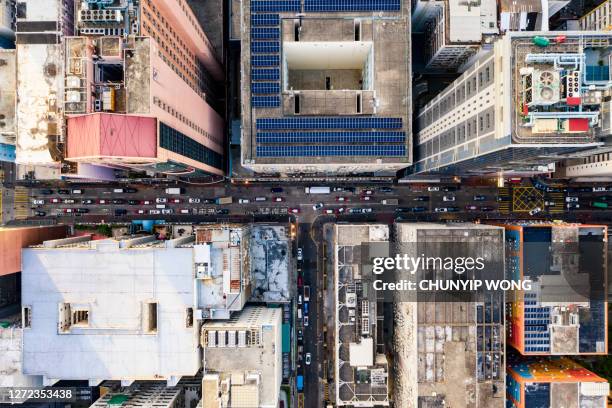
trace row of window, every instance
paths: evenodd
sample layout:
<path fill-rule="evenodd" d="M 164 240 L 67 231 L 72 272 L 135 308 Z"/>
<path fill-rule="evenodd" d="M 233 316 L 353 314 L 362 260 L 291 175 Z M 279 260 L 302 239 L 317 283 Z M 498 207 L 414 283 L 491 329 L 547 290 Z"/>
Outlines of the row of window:
<path fill-rule="evenodd" d="M 160 147 L 189 158 L 193 160 L 201 162 L 216 168 L 221 169 L 223 165 L 222 156 L 218 153 L 190 138 L 181 132 L 161 122 L 160 123 Z"/>
<path fill-rule="evenodd" d="M 209 140 L 220 145 L 223 141 L 218 140 L 202 128 L 185 116 L 179 111 L 174 108 L 157 97 L 154 97 L 153 100 L 154 104 L 161 108 L 185 124 L 204 137 Z"/>

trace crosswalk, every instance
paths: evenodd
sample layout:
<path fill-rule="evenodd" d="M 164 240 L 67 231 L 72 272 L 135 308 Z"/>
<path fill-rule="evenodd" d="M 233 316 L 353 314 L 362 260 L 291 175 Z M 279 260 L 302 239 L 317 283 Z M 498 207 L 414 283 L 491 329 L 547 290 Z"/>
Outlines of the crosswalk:
<path fill-rule="evenodd" d="M 14 190 L 14 218 L 19 220 L 28 218 L 29 214 L 30 204 L 29 190 L 26 188 L 21 186 L 17 186 Z"/>
<path fill-rule="evenodd" d="M 508 187 L 503 187 L 498 189 L 498 196 L 503 200 L 498 202 L 498 211 L 502 214 L 509 214 L 511 209 L 510 210 L 511 199 L 512 201 L 511 194 L 511 189 Z"/>
<path fill-rule="evenodd" d="M 547 198 L 549 199 L 546 201 L 552 201 L 554 204 L 554 206 L 549 206 L 547 210 L 548 210 L 549 213 L 554 214 L 562 213 L 564 212 L 565 202 L 564 194 L 560 192 L 556 192 L 552 193 L 549 193 Z"/>

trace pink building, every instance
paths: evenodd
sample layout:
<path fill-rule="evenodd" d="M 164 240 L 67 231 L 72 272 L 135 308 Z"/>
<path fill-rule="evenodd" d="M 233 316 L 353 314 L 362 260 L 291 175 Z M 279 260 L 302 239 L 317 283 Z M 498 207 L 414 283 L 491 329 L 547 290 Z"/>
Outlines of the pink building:
<path fill-rule="evenodd" d="M 139 1 L 140 13 L 128 13 L 129 6 L 125 10 L 109 9 L 83 2 L 79 3 L 77 30 L 81 36 L 66 38 L 65 111 L 67 115 L 67 134 L 66 161 L 146 170 L 163 173 L 182 174 L 207 174 L 223 175 L 224 133 L 222 116 L 214 109 L 219 96 L 217 90 L 223 83 L 223 69 L 215 58 L 214 50 L 188 5 L 181 0 L 145 1 Z M 101 29 L 99 23 L 92 23 L 103 17 L 113 20 Z M 128 36 L 123 27 L 133 27 Z"/>

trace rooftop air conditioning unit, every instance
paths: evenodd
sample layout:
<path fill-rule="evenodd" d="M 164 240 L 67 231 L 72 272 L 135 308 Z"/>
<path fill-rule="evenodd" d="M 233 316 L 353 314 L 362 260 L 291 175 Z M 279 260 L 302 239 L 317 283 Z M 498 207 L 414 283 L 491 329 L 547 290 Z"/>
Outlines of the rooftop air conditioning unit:
<path fill-rule="evenodd" d="M 551 105 L 559 102 L 560 98 L 560 77 L 558 71 L 544 70 L 534 70 L 532 77 L 532 84 L 533 88 L 532 93 L 532 100 L 530 105 Z"/>

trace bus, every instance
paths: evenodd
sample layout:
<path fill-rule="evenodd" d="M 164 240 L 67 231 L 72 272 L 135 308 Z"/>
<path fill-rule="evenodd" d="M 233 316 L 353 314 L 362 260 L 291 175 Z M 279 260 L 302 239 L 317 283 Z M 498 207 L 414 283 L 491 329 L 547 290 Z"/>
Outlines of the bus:
<path fill-rule="evenodd" d="M 606 209 L 608 208 L 608 204 L 604 202 L 593 201 L 592 203 L 591 201 L 591 207 L 596 208 Z"/>

